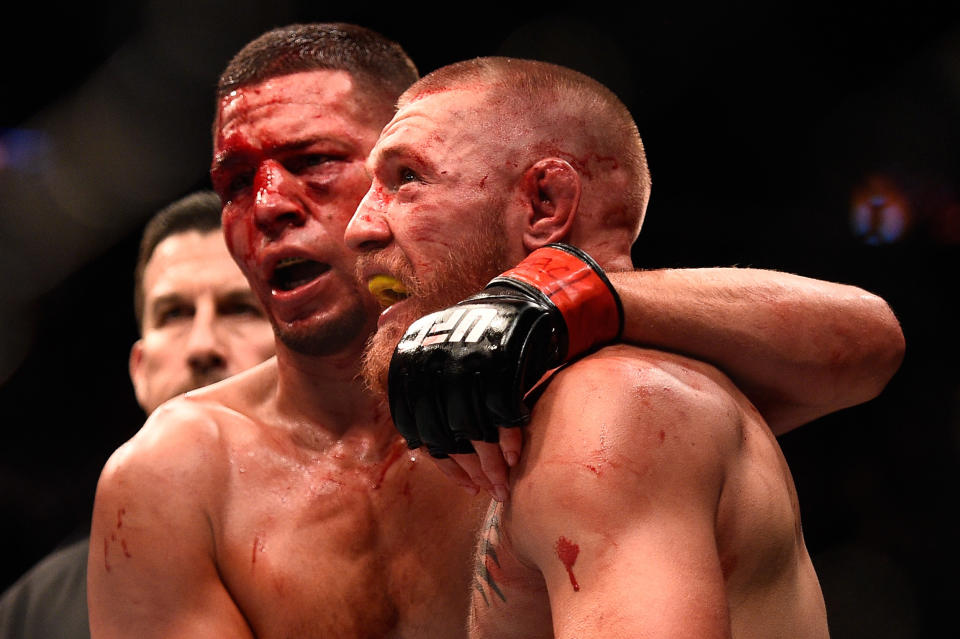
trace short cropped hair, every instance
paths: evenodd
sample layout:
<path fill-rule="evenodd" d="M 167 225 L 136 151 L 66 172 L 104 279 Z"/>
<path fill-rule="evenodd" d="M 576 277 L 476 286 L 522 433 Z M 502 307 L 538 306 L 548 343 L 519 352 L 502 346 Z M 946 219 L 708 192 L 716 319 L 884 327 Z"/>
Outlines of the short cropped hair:
<path fill-rule="evenodd" d="M 192 231 L 204 234 L 221 230 L 221 201 L 218 195 L 212 191 L 204 190 L 188 195 L 170 204 L 154 215 L 146 225 L 141 239 L 134 277 L 134 309 L 138 327 L 142 328 L 145 300 L 143 285 L 144 272 L 157 246 L 164 240 L 171 236 Z"/>
<path fill-rule="evenodd" d="M 219 78 L 217 93 L 218 100 L 239 88 L 260 83 L 270 78 L 305 71 L 321 70 L 346 71 L 354 78 L 361 90 L 387 102 L 393 107 L 398 96 L 420 76 L 413 62 L 399 44 L 370 29 L 345 23 L 310 23 L 289 25 L 270 30 L 248 43 L 232 58 Z"/>
<path fill-rule="evenodd" d="M 493 111 L 510 113 L 528 129 L 542 131 L 540 142 L 523 150 L 532 153 L 558 151 L 589 176 L 591 171 L 585 165 L 590 159 L 623 169 L 628 179 L 621 200 L 622 208 L 616 215 L 606 217 L 608 222 L 635 228 L 638 233 L 649 198 L 651 179 L 644 148 L 635 122 L 628 108 L 611 90 L 593 78 L 572 69 L 547 62 L 503 57 L 482 57 L 455 63 L 435 70 L 413 84 L 399 99 L 400 108 L 422 97 L 445 91 L 464 89 L 486 93 L 486 103 Z M 574 149 L 579 145 L 588 150 L 588 156 L 578 155 Z M 502 134 L 507 140 L 514 136 L 505 130 Z M 508 118 L 500 121 L 512 127 Z"/>

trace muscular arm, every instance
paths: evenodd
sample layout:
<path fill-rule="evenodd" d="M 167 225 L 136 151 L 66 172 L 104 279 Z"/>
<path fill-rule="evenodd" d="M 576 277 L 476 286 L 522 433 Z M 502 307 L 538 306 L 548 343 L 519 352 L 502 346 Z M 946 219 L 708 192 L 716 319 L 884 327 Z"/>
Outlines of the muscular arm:
<path fill-rule="evenodd" d="M 623 341 L 681 353 L 714 364 L 730 376 L 758 408 L 777 435 L 831 412 L 867 401 L 879 394 L 902 362 L 904 341 L 900 326 L 886 301 L 859 288 L 761 269 L 711 268 L 621 272 L 608 274 L 624 304 L 625 320 Z"/>
<path fill-rule="evenodd" d="M 530 426 L 530 440 L 513 486 L 504 521 L 521 563 L 536 566 L 545 581 L 555 637 L 659 638 L 678 637 L 726 638 L 731 632 L 723 575 L 715 541 L 716 510 L 723 479 L 722 460 L 737 440 L 723 405 L 700 396 L 697 402 L 684 400 L 676 383 L 654 370 L 588 361 L 575 365 L 572 376 L 556 380 L 538 404 Z M 490 629 L 480 618 L 478 637 Z M 705 429 L 711 429 L 711 438 L 701 438 Z M 528 613 L 515 609 L 513 617 Z"/>
<path fill-rule="evenodd" d="M 904 344 L 899 324 L 885 301 L 858 288 L 773 271 L 729 268 L 610 272 L 607 282 L 589 257 L 568 246 L 552 245 L 534 251 L 517 266 L 494 279 L 485 291 L 443 311 L 425 317 L 409 329 L 394 354 L 391 365 L 390 406 L 396 425 L 413 446 L 426 442 L 438 458 L 441 469 L 460 485 L 487 489 L 499 499 L 505 499 L 507 470 L 523 449 L 521 430 L 509 427 L 523 422 L 528 412 L 520 398 L 545 371 L 615 339 L 688 356 L 721 368 L 752 401 L 777 436 L 822 415 L 869 400 L 880 392 L 902 361 Z M 448 322 L 493 313 L 496 317 L 479 339 L 423 340 L 426 330 L 443 333 Z M 455 411 L 420 410 L 445 404 L 475 418 L 447 419 Z M 617 297 L 623 308 L 623 323 L 616 311 Z"/>
<path fill-rule="evenodd" d="M 200 477 L 199 471 L 210 473 L 212 447 L 207 424 L 197 419 L 171 425 L 167 408 L 160 408 L 141 432 L 112 456 L 102 473 L 98 486 L 92 523 L 88 575 L 88 598 L 92 638 L 97 639 L 137 637 L 186 638 L 253 637 L 250 629 L 220 580 L 214 560 L 213 537 L 208 513 L 211 481 Z"/>

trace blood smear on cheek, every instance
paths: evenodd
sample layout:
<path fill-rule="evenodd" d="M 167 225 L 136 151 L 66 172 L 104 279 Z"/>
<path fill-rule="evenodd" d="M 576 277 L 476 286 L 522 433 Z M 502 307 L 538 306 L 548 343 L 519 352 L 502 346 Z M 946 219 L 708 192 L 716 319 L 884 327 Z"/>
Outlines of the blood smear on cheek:
<path fill-rule="evenodd" d="M 564 565 L 568 573 L 574 591 L 579 591 L 580 587 L 573 573 L 572 568 L 576 560 L 579 553 L 579 546 L 562 536 L 556 541 L 555 549 L 558 557 Z"/>

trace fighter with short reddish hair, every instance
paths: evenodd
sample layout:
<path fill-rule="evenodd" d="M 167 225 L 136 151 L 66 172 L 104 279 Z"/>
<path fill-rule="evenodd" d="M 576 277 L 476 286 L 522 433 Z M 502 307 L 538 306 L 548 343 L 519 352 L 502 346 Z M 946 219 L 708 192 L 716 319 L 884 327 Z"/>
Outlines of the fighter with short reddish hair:
<path fill-rule="evenodd" d="M 629 111 L 607 88 L 578 72 L 543 62 L 486 57 L 444 67 L 415 84 L 401 96 L 398 112 L 383 130 L 368 162 L 374 183 L 347 229 L 347 245 L 362 251 L 359 268 L 364 278 L 395 278 L 407 295 L 384 310 L 367 359 L 367 377 L 389 395 L 395 422 L 412 447 L 426 446 L 434 456 L 456 455 L 526 422 L 527 446 L 507 477 L 510 498 L 492 501 L 477 545 L 469 636 L 490 639 L 682 637 L 828 637 L 827 618 L 818 580 L 803 539 L 797 495 L 788 466 L 768 425 L 749 399 L 717 368 L 680 354 L 612 343 L 622 331 L 623 311 L 606 273 L 633 271 L 630 249 L 643 220 L 649 187 L 642 143 Z M 502 390 L 521 380 L 525 389 L 540 381 L 527 397 Z M 449 300 L 461 300 L 481 280 L 490 281 L 483 291 L 444 309 Z M 504 353 L 526 364 L 519 369 L 502 363 Z M 449 462 L 451 475 L 466 483 L 466 475 Z M 586 325 L 597 339 L 583 339 Z"/>

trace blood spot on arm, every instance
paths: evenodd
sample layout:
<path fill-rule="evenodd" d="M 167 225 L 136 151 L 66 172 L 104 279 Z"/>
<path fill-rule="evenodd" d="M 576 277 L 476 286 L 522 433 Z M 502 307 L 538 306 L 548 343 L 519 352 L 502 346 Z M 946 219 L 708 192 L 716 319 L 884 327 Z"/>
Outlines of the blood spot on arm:
<path fill-rule="evenodd" d="M 572 569 L 579 554 L 579 546 L 562 536 L 556 541 L 555 549 L 558 557 L 566 568 L 572 586 L 575 591 L 579 591 L 580 587 L 576 579 Z"/>

